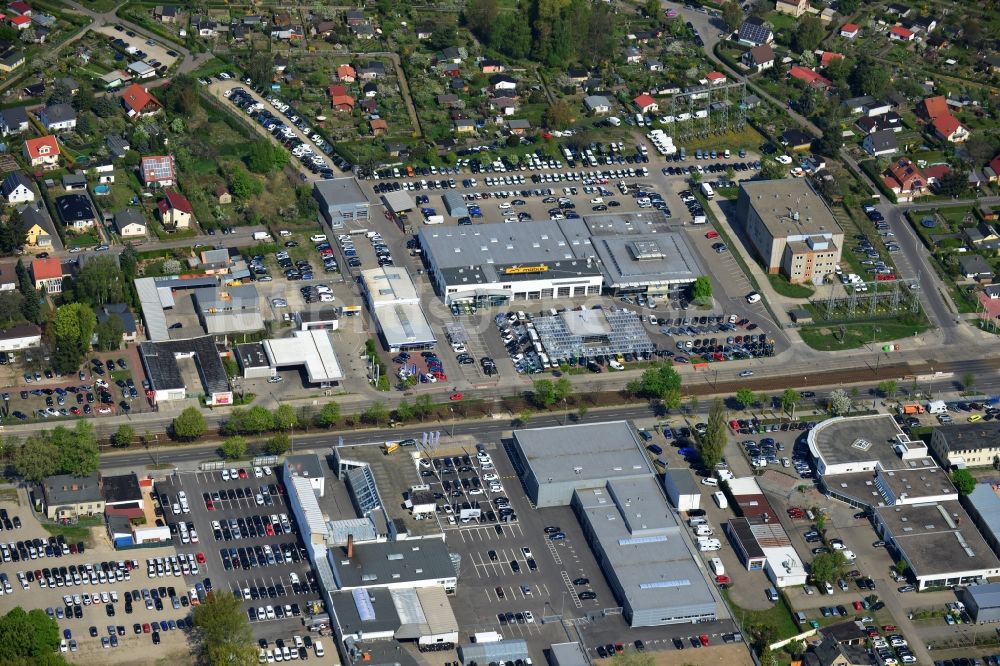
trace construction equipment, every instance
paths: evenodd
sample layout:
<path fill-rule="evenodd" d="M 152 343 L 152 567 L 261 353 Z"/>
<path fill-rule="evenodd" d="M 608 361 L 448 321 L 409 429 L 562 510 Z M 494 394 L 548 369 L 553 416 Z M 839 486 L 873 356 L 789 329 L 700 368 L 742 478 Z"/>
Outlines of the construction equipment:
<path fill-rule="evenodd" d="M 385 455 L 389 455 L 393 453 L 400 448 L 400 444 L 397 442 L 387 442 L 382 445 L 382 450 Z"/>

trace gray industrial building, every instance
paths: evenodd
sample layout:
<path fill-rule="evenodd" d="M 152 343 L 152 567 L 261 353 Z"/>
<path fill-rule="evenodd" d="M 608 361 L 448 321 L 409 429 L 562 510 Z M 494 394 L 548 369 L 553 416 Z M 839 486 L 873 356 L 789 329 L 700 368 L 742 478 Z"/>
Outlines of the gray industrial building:
<path fill-rule="evenodd" d="M 459 192 L 448 192 L 442 195 L 443 204 L 451 217 L 463 217 L 468 215 L 468 208 L 464 198 Z"/>
<path fill-rule="evenodd" d="M 1000 621 L 1000 584 L 996 583 L 976 585 L 966 587 L 961 587 L 956 590 L 958 598 L 966 605 L 966 610 L 976 623 L 990 623 Z"/>
<path fill-rule="evenodd" d="M 687 511 L 700 508 L 700 500 L 702 495 L 692 472 L 685 468 L 667 468 L 663 480 L 664 488 L 671 504 L 679 511 Z"/>
<path fill-rule="evenodd" d="M 370 203 L 355 178 L 351 177 L 340 178 L 315 181 L 314 187 L 314 196 L 318 201 L 320 212 L 331 227 L 338 228 L 351 221 L 360 221 L 364 222 L 368 220 Z"/>
<path fill-rule="evenodd" d="M 987 483 L 979 483 L 970 495 L 959 498 L 962 504 L 980 532 L 993 551 L 1000 553 L 1000 488 L 993 484 Z"/>
<path fill-rule="evenodd" d="M 522 639 L 509 639 L 494 642 L 459 644 L 458 655 L 463 664 L 475 663 L 480 664 L 502 663 L 528 659 L 529 655 L 526 641 Z"/>
<path fill-rule="evenodd" d="M 603 485 L 608 480 L 622 478 L 638 478 L 651 475 L 652 471 L 640 442 L 627 421 L 562 426 L 513 431 L 514 450 L 519 458 L 516 462 L 529 496 L 537 508 L 570 505 L 575 490 Z"/>
<path fill-rule="evenodd" d="M 264 329 L 264 321 L 260 309 L 258 292 L 254 285 L 241 285 L 204 288 L 194 290 L 194 296 L 198 317 L 208 335 L 220 335 L 257 332 Z"/>
<path fill-rule="evenodd" d="M 631 627 L 657 626 L 717 620 L 720 603 L 699 564 L 692 555 L 685 530 L 676 520 L 676 514 L 669 508 L 654 475 L 639 478 L 615 479 L 600 487 L 580 489 L 574 493 L 572 505 L 595 556 Z"/>
<path fill-rule="evenodd" d="M 572 506 L 585 535 L 627 621 L 634 627 L 700 622 L 718 619 L 721 602 L 694 554 L 694 547 L 686 530 L 680 526 L 649 463 L 646 453 L 630 425 L 624 421 L 514 431 L 512 461 L 536 507 Z"/>
<path fill-rule="evenodd" d="M 563 643 L 557 643 L 550 646 L 549 658 L 552 666 L 589 666 L 589 661 L 586 656 L 584 649 L 579 642 L 567 642 Z"/>

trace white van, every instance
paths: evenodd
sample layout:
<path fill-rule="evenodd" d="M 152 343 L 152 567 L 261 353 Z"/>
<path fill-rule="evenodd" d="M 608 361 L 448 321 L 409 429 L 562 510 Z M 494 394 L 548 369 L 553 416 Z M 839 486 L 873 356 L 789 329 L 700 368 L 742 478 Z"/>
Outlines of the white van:
<path fill-rule="evenodd" d="M 696 536 L 703 537 L 709 537 L 714 535 L 714 531 L 707 525 L 698 525 L 695 529 Z"/>
<path fill-rule="evenodd" d="M 699 526 L 708 524 L 706 518 L 697 517 L 693 517 L 688 519 L 688 523 L 690 527 L 694 528 Z"/>
<path fill-rule="evenodd" d="M 718 486 L 718 481 L 714 478 L 709 477 L 702 479 L 701 484 L 708 486 Z"/>
<path fill-rule="evenodd" d="M 717 576 L 725 575 L 725 569 L 721 559 L 716 557 L 711 559 L 709 563 L 711 569 L 713 573 Z"/>
<path fill-rule="evenodd" d="M 315 234 L 310 236 L 310 242 L 323 242 L 327 241 L 327 236 L 324 234 Z"/>
<path fill-rule="evenodd" d="M 323 647 L 322 642 L 317 640 L 318 641 L 314 641 L 314 648 L 316 657 L 320 658 L 325 655 L 325 651 Z"/>

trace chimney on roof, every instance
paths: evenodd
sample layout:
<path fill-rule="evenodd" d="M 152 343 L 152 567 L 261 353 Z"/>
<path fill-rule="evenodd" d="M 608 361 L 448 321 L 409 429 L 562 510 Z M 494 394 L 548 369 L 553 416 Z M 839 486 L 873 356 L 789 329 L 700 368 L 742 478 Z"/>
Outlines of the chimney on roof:
<path fill-rule="evenodd" d="M 354 538 L 352 533 L 349 533 L 347 539 L 347 558 L 350 559 L 353 557 Z"/>

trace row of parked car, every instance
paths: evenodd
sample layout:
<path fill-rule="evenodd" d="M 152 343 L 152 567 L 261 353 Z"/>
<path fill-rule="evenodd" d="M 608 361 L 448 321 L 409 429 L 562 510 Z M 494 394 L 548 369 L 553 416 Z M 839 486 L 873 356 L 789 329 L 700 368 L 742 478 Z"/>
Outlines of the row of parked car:
<path fill-rule="evenodd" d="M 293 156 L 297 157 L 304 167 L 326 179 L 331 179 L 336 176 L 324 157 L 315 153 L 313 146 L 300 139 L 293 129 L 269 111 L 265 109 L 263 103 L 259 102 L 244 89 L 237 87 L 225 92 L 232 103 L 243 110 L 276 138 Z M 301 118 L 293 113 L 286 118 L 308 137 L 312 128 L 308 127 Z M 275 98 L 268 100 L 276 110 L 282 113 L 289 113 L 287 104 L 282 103 Z M 309 138 L 318 145 L 328 145 L 318 133 Z M 332 153 L 332 145 L 328 148 Z"/>

